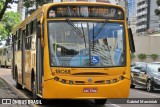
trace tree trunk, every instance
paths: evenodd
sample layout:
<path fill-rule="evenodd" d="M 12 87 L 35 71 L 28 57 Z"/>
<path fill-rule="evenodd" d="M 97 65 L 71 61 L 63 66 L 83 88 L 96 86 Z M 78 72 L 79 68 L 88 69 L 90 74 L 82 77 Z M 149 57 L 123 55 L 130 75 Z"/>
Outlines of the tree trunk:
<path fill-rule="evenodd" d="M 6 10 L 9 2 L 11 0 L 6 0 L 6 1 L 3 8 L 0 13 L 0 21 L 1 21 Z"/>

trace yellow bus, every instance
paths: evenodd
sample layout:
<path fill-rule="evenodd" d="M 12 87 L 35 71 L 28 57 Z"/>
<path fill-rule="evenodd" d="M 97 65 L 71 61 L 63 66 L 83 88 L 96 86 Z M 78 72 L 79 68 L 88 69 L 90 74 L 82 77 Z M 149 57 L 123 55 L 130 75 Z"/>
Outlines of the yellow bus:
<path fill-rule="evenodd" d="M 33 92 L 33 97 L 40 97 L 46 99 L 58 99 L 62 98 L 77 99 L 95 99 L 95 103 L 101 104 L 105 104 L 107 98 L 127 98 L 129 94 L 130 84 L 130 51 L 135 52 L 133 38 L 130 28 L 128 31 L 126 20 L 125 12 L 122 7 L 115 5 L 103 3 L 79 2 L 62 2 L 60 3 L 54 3 L 46 4 L 36 11 L 13 30 L 13 56 L 12 71 L 13 77 L 16 81 L 16 88 L 26 88 Z"/>
<path fill-rule="evenodd" d="M 0 67 L 3 68 L 3 67 L 6 68 L 11 67 L 11 61 L 12 53 L 11 46 L 4 46 L 0 48 Z"/>

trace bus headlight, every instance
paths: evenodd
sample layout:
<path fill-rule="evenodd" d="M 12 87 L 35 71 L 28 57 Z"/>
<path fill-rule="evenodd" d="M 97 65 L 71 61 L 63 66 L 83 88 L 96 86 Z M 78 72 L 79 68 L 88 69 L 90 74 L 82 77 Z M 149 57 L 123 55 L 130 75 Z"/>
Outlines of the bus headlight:
<path fill-rule="evenodd" d="M 61 82 L 65 84 L 66 82 L 65 78 L 64 80 L 63 78 Z"/>
<path fill-rule="evenodd" d="M 122 76 L 120 76 L 119 79 L 122 80 L 125 78 Z"/>
<path fill-rule="evenodd" d="M 110 84 L 110 80 L 106 80 L 106 83 L 109 84 Z"/>
<path fill-rule="evenodd" d="M 59 81 L 59 77 L 55 77 L 54 79 L 55 81 Z"/>
<path fill-rule="evenodd" d="M 73 82 L 72 79 L 71 81 L 70 79 L 69 84 L 71 84 L 72 86 Z"/>
<path fill-rule="evenodd" d="M 113 83 L 117 82 L 117 78 L 115 78 L 114 80 L 113 78 Z"/>

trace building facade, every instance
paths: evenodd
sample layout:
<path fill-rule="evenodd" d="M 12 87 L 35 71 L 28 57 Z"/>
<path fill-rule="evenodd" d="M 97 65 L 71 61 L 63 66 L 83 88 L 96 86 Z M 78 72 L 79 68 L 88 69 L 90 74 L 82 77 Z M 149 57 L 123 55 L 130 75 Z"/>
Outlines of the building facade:
<path fill-rule="evenodd" d="M 140 35 L 147 33 L 151 33 L 157 31 L 159 31 L 160 30 L 160 26 L 159 17 L 155 15 L 155 9 L 159 8 L 158 7 L 156 3 L 157 0 L 136 0 L 136 16 L 137 20 L 136 27 L 136 33 Z"/>
<path fill-rule="evenodd" d="M 158 62 L 160 62 L 160 50 L 159 48 L 160 44 L 159 40 L 160 42 L 160 33 L 156 32 L 151 34 L 147 34 L 144 36 L 134 36 L 134 40 L 136 52 L 134 54 L 135 56 L 136 57 L 131 59 L 132 64 L 134 62 L 140 61 L 149 62 L 154 62 L 153 58 L 152 60 L 151 54 L 157 54 L 158 56 L 158 58 L 154 61 Z M 146 54 L 147 56 L 147 58 L 143 60 L 139 59 L 138 56 L 140 54 Z"/>

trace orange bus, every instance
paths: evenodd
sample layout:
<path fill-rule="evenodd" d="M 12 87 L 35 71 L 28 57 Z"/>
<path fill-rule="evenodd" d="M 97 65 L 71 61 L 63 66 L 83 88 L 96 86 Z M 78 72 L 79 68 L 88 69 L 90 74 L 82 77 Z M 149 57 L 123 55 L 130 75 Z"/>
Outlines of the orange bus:
<path fill-rule="evenodd" d="M 46 4 L 36 11 L 13 30 L 13 48 L 12 71 L 13 77 L 16 81 L 16 88 L 26 88 L 32 92 L 34 97 L 38 96 L 45 99 L 58 99 L 62 98 L 77 99 L 95 99 L 95 103 L 100 104 L 105 104 L 107 98 L 127 98 L 129 94 L 130 84 L 130 53 L 135 51 L 131 30 L 127 28 L 126 18 L 126 14 L 122 7 L 115 5 L 103 3 L 79 2 L 63 2 L 59 3 L 54 3 Z"/>

